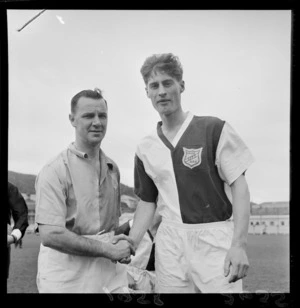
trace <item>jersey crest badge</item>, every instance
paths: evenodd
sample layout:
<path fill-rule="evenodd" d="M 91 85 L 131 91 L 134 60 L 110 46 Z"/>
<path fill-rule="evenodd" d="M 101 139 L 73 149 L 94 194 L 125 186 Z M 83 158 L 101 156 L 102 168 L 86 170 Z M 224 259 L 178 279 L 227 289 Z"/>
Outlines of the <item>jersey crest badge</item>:
<path fill-rule="evenodd" d="M 201 164 L 201 155 L 203 148 L 203 147 L 196 149 L 190 149 L 183 147 L 184 154 L 182 160 L 183 164 L 191 169 Z"/>

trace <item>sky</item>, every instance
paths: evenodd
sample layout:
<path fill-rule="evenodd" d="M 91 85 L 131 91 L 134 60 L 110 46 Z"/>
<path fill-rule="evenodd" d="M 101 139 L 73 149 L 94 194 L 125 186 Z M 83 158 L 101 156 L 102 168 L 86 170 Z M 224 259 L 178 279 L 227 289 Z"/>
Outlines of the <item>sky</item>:
<path fill-rule="evenodd" d="M 36 175 L 45 164 L 74 141 L 75 132 L 68 119 L 71 99 L 76 93 L 84 89 L 100 88 L 108 104 L 108 126 L 106 135 L 101 145 L 104 152 L 118 164 L 123 184 L 133 187 L 134 156 L 137 144 L 145 135 L 153 130 L 160 119 L 146 95 L 145 86 L 140 73 L 140 69 L 145 59 L 152 54 L 170 52 L 178 56 L 183 66 L 185 86 L 181 99 L 183 110 L 201 116 L 216 116 L 228 122 L 243 139 L 255 157 L 255 161 L 246 172 L 252 202 L 290 201 L 290 124 L 291 14 L 290 10 L 117 10 L 47 10 L 21 30 L 16 31 L 42 10 L 7 10 L 8 30 L 9 98 L 8 133 L 8 170 Z"/>

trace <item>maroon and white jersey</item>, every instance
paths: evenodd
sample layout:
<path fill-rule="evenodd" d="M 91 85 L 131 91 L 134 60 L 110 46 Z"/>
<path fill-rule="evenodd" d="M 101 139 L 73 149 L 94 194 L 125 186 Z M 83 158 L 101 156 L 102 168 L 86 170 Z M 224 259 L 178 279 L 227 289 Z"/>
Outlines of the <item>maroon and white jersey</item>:
<path fill-rule="evenodd" d="M 159 122 L 155 131 L 143 138 L 137 147 L 135 159 L 135 193 L 144 201 L 157 203 L 159 214 L 165 219 L 183 223 L 192 224 L 222 221 L 229 219 L 232 214 L 232 206 L 228 188 L 240 175 L 244 173 L 254 160 L 250 151 L 242 140 L 228 123 L 215 117 L 203 117 L 195 116 L 190 112 L 171 143 L 164 135 L 161 128 L 162 122 Z"/>

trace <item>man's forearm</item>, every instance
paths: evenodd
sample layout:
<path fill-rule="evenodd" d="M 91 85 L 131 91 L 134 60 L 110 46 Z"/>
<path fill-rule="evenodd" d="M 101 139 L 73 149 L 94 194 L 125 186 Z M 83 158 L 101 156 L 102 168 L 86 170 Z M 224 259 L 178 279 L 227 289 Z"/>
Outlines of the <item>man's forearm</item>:
<path fill-rule="evenodd" d="M 64 253 L 76 255 L 80 256 L 97 257 L 103 257 L 111 259 L 112 255 L 112 251 L 114 248 L 112 244 L 95 240 L 78 235 L 64 228 L 45 225 L 39 225 L 39 230 L 42 240 L 43 245 L 50 248 L 57 250 Z"/>
<path fill-rule="evenodd" d="M 232 246 L 246 247 L 250 215 L 250 196 L 247 183 L 243 174 L 231 185 L 232 192 L 232 196 L 234 227 L 234 232 L 232 242 Z"/>
<path fill-rule="evenodd" d="M 135 248 L 137 248 L 145 233 L 150 226 L 152 222 L 156 208 L 156 204 L 151 202 L 145 202 L 141 200 L 140 200 L 135 213 L 132 227 L 130 230 L 129 236 L 134 242 Z"/>

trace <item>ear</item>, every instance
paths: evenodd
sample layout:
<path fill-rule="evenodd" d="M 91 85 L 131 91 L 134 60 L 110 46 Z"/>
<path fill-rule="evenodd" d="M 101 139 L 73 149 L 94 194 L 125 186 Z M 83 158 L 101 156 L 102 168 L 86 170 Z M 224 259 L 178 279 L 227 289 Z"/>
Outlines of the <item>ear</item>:
<path fill-rule="evenodd" d="M 147 97 L 149 97 L 148 90 L 147 86 L 146 85 L 145 89 Z"/>
<path fill-rule="evenodd" d="M 180 93 L 182 93 L 185 89 L 185 84 L 184 80 L 181 80 L 180 85 Z"/>
<path fill-rule="evenodd" d="M 75 118 L 73 114 L 69 114 L 69 119 L 72 126 L 75 127 L 76 126 L 75 123 Z"/>

